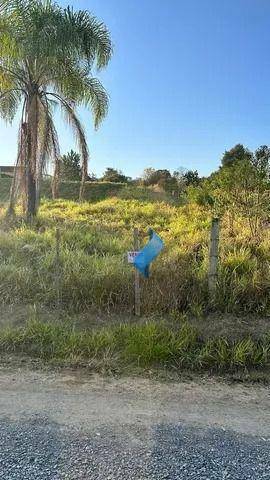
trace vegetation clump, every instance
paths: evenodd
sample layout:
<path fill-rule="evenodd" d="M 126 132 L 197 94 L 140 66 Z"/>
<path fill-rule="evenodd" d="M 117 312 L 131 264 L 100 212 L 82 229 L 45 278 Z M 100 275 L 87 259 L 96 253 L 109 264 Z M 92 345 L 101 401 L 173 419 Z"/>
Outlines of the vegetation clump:
<path fill-rule="evenodd" d="M 150 279 L 142 281 L 142 310 L 145 315 L 168 313 L 173 311 L 184 312 L 206 311 L 210 308 L 215 310 L 238 313 L 259 313 L 268 316 L 270 309 L 269 278 L 269 259 L 270 232 L 268 228 L 260 230 L 260 239 L 251 236 L 249 221 L 242 214 L 235 217 L 232 231 L 230 211 L 223 214 L 221 226 L 219 278 L 214 303 L 209 304 L 207 285 L 209 234 L 212 213 L 210 208 L 191 202 L 181 206 L 163 201 L 128 198 L 128 189 L 126 197 L 120 198 L 125 189 L 119 191 L 118 196 L 99 201 L 80 203 L 64 200 L 43 200 L 39 214 L 31 225 L 26 224 L 19 214 L 12 224 L 6 224 L 3 219 L 0 235 L 0 285 L 1 301 L 10 304 L 28 304 L 39 303 L 52 307 L 57 303 L 57 275 L 60 274 L 61 307 L 69 311 L 132 312 L 134 288 L 132 266 L 127 264 L 126 252 L 133 249 L 133 228 L 137 226 L 142 234 L 141 241 L 142 246 L 150 225 L 165 241 L 165 250 L 152 266 Z M 56 228 L 60 229 L 60 265 L 57 272 L 55 267 L 56 245 Z"/>
<path fill-rule="evenodd" d="M 43 323 L 35 319 L 28 322 L 26 326 L 21 328 L 0 331 L 0 352 L 25 354 L 48 361 L 68 362 L 102 367 L 119 370 L 135 366 L 144 368 L 156 366 L 162 366 L 169 369 L 201 371 L 207 370 L 232 372 L 240 369 L 269 367 L 270 359 L 270 337 L 266 336 L 262 339 L 255 342 L 250 338 L 230 342 L 224 338 L 209 339 L 206 341 L 201 339 L 196 329 L 186 322 L 176 329 L 169 328 L 165 323 L 152 321 L 139 325 L 121 324 L 115 327 L 82 331 L 75 329 L 66 323 Z"/>

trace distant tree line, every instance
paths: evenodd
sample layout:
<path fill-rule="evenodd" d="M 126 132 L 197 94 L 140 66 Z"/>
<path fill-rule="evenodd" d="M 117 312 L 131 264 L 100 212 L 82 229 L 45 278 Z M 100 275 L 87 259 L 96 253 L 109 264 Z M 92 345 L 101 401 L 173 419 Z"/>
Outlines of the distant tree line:
<path fill-rule="evenodd" d="M 122 171 L 112 168 L 107 168 L 101 177 L 97 178 L 93 175 L 88 175 L 88 181 L 112 182 L 129 184 L 166 192 L 174 196 L 184 195 L 188 199 L 212 210 L 215 215 L 222 216 L 226 213 L 229 219 L 232 234 L 239 215 L 245 217 L 248 221 L 252 238 L 257 236 L 264 221 L 270 223 L 270 147 L 262 145 L 253 153 L 242 144 L 238 144 L 223 153 L 219 169 L 206 178 L 200 178 L 197 170 L 185 170 L 180 168 L 172 173 L 167 169 L 146 168 L 143 172 L 141 177 L 134 179 L 126 176 Z M 81 163 L 79 154 L 72 151 L 62 157 L 61 164 L 61 176 L 63 180 L 71 180 L 78 181 L 81 177 Z"/>
<path fill-rule="evenodd" d="M 151 167 L 144 170 L 141 177 L 134 179 L 125 175 L 122 171 L 111 167 L 108 167 L 100 178 L 98 178 L 93 174 L 88 175 L 88 181 L 96 181 L 118 183 L 124 183 L 148 187 L 156 187 L 167 192 L 174 193 L 176 194 L 184 190 L 185 187 L 194 186 L 198 186 L 201 180 L 197 171 L 180 169 L 172 173 L 167 169 L 155 169 Z M 81 177 L 81 162 L 80 155 L 72 150 L 70 152 L 62 156 L 61 161 L 60 178 L 65 181 L 79 181 Z"/>

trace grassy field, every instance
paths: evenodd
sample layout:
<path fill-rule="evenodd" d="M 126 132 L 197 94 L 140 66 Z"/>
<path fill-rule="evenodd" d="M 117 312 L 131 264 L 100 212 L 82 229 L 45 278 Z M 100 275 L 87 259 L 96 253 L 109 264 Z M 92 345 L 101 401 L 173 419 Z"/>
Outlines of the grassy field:
<path fill-rule="evenodd" d="M 30 226 L 25 223 L 18 209 L 16 218 L 9 222 L 5 217 L 5 206 L 1 210 L 0 237 L 0 294 L 1 304 L 12 310 L 23 305 L 31 305 L 46 312 L 45 316 L 29 321 L 29 315 L 15 327 L 5 328 L 5 314 L 1 320 L 0 349 L 4 352 L 20 352 L 50 360 L 92 363 L 97 359 L 103 365 L 114 368 L 116 364 L 147 367 L 158 364 L 164 367 L 234 371 L 240 368 L 268 368 L 270 361 L 270 349 L 268 321 L 270 312 L 270 230 L 262 230 L 260 240 L 251 240 L 245 219 L 237 218 L 233 235 L 226 215 L 222 218 L 219 278 L 215 301 L 209 302 L 207 284 L 208 256 L 211 215 L 208 210 L 195 204 L 176 205 L 172 202 L 163 201 L 144 192 L 124 188 L 117 196 L 81 203 L 64 199 L 56 201 L 44 198 L 37 218 Z M 134 300 L 133 269 L 126 261 L 126 252 L 133 248 L 133 227 L 138 227 L 141 233 L 141 244 L 146 241 L 148 228 L 152 227 L 165 240 L 165 249 L 152 266 L 150 279 L 141 281 L 143 321 L 131 322 Z M 60 263 L 56 262 L 56 228 L 60 231 Z M 231 325 L 226 319 L 231 317 Z"/>
<path fill-rule="evenodd" d="M 43 304 L 51 307 L 57 303 L 58 273 L 60 277 L 61 308 L 71 311 L 84 311 L 91 310 L 107 312 L 133 312 L 133 271 L 126 261 L 125 253 L 132 248 L 134 227 L 138 227 L 145 236 L 150 226 L 156 230 L 165 241 L 166 249 L 153 265 L 150 280 L 142 280 L 142 310 L 145 315 L 179 312 L 188 312 L 197 316 L 202 315 L 209 308 L 225 312 L 270 314 L 270 272 L 269 268 L 270 252 L 270 239 L 269 230 L 265 230 L 259 243 L 251 242 L 244 220 L 239 219 L 232 238 L 225 216 L 222 223 L 219 281 L 215 301 L 210 307 L 207 290 L 207 280 L 210 215 L 204 208 L 191 204 L 179 207 L 164 202 L 130 199 L 110 198 L 102 201 L 81 204 L 65 200 L 54 201 L 46 200 L 42 203 L 39 215 L 33 225 L 26 225 L 19 215 L 11 225 L 5 222 L 3 208 L 0 236 L 0 292 L 1 302 L 12 304 Z M 61 267 L 56 269 L 55 260 L 55 236 L 57 225 L 61 232 Z"/>

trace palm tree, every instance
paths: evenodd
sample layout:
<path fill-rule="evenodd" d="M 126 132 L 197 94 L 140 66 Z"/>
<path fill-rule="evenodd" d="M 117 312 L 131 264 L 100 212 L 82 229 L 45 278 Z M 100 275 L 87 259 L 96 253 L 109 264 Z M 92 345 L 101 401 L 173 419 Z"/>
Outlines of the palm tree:
<path fill-rule="evenodd" d="M 11 123 L 20 109 L 20 120 L 16 174 L 11 188 L 10 208 L 13 209 L 18 191 L 25 192 L 25 206 L 28 217 L 35 215 L 38 207 L 40 191 L 40 183 L 45 167 L 49 161 L 54 162 L 53 194 L 55 198 L 58 192 L 60 152 L 57 133 L 53 119 L 55 107 L 60 106 L 77 139 L 82 161 L 82 179 L 80 193 L 81 200 L 84 194 L 84 185 L 87 178 L 89 154 L 84 129 L 77 115 L 77 107 L 85 107 L 92 111 L 96 129 L 106 115 L 108 108 L 108 96 L 100 81 L 92 75 L 93 69 L 99 70 L 107 66 L 112 54 L 112 46 L 109 33 L 105 25 L 87 11 L 75 11 L 71 8 L 62 8 L 52 0 L 0 0 L 0 116 Z"/>

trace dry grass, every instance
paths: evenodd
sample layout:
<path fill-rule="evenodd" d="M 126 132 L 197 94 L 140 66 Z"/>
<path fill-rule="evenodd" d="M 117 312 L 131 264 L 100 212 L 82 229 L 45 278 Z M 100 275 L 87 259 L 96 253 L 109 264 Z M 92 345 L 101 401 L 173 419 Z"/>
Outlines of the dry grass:
<path fill-rule="evenodd" d="M 153 265 L 150 280 L 142 280 L 142 308 L 145 315 L 188 312 L 196 317 L 202 316 L 209 308 L 207 289 L 208 245 L 210 221 L 210 215 L 204 208 L 191 204 L 179 207 L 163 202 L 151 202 L 128 199 L 112 198 L 97 202 L 80 204 L 65 200 L 43 202 L 37 220 L 29 227 L 18 215 L 11 225 L 3 220 L 0 235 L 0 302 L 7 304 L 42 304 L 52 308 L 58 300 L 55 254 L 55 238 L 56 226 L 61 230 L 61 307 L 65 310 L 83 312 L 89 311 L 111 313 L 119 312 L 132 313 L 133 305 L 133 271 L 124 258 L 125 252 L 133 247 L 132 231 L 136 226 L 145 234 L 151 225 L 164 239 L 166 247 L 163 253 Z M 240 218 L 235 225 L 235 233 L 232 237 L 225 216 L 222 226 L 220 274 L 215 303 L 211 305 L 211 309 L 239 314 L 255 314 L 268 316 L 270 312 L 270 239 L 269 230 L 263 231 L 260 241 L 251 241 L 245 222 Z"/>

